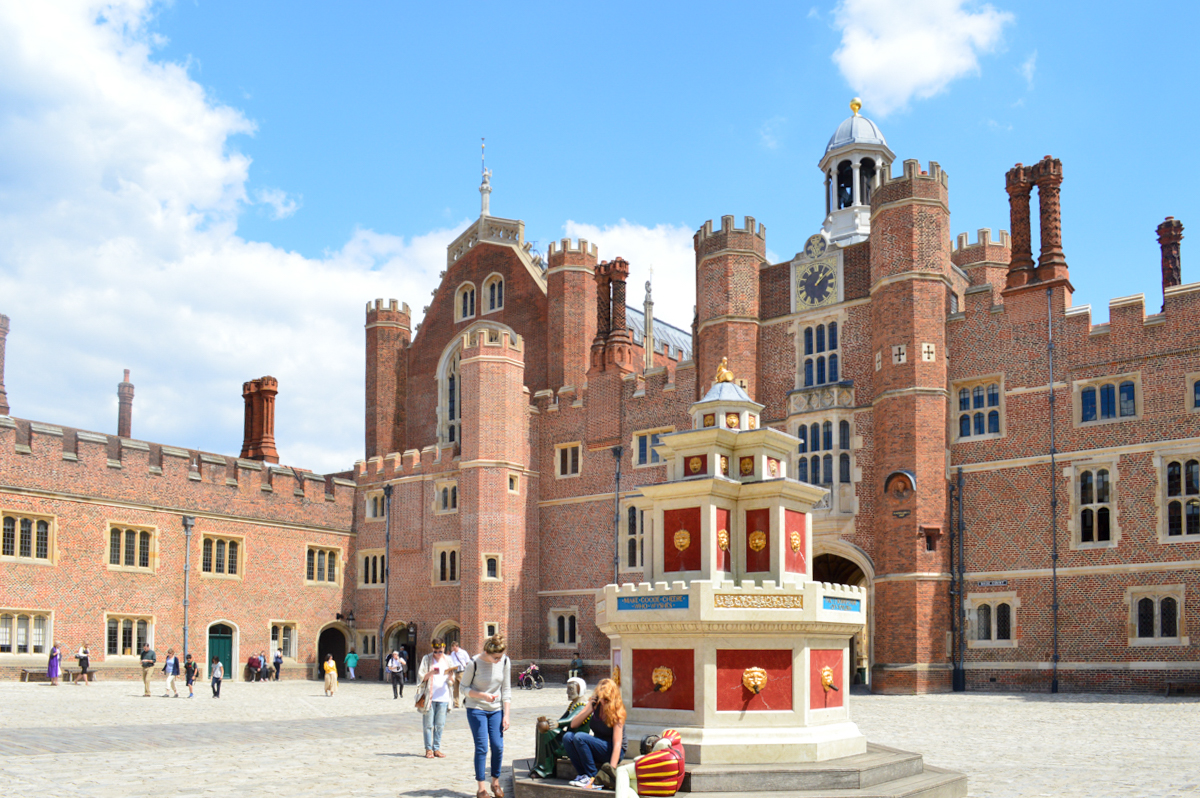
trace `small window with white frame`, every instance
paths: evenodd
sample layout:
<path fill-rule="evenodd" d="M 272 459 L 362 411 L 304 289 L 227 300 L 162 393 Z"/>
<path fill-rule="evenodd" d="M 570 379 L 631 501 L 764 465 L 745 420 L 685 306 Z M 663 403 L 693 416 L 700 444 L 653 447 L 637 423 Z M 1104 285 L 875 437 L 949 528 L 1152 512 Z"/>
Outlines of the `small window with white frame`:
<path fill-rule="evenodd" d="M 373 491 L 366 494 L 365 502 L 366 510 L 366 518 L 369 520 L 381 520 L 385 517 L 386 510 L 385 497 L 383 491 Z"/>
<path fill-rule="evenodd" d="M 153 572 L 158 565 L 157 537 L 157 529 L 153 527 L 134 527 L 118 524 L 109 524 L 107 547 L 108 551 L 107 566 L 109 570 L 141 572 Z"/>
<path fill-rule="evenodd" d="M 115 657 L 122 656 L 135 657 L 139 656 L 145 645 L 154 646 L 154 620 L 153 616 L 105 613 L 105 647 L 106 657 Z"/>
<path fill-rule="evenodd" d="M 47 610 L 36 610 L 5 608 L 0 608 L 0 656 L 13 655 L 45 654 L 49 652 L 50 642 L 53 638 L 51 621 L 52 613 Z"/>
<path fill-rule="evenodd" d="M 1020 601 L 1015 592 L 1002 593 L 968 594 L 969 616 L 972 621 L 967 637 L 968 648 L 1017 648 L 1016 611 L 1020 605 Z"/>
<path fill-rule="evenodd" d="M 485 622 L 483 626 L 483 630 L 485 638 L 490 638 L 499 633 L 499 624 L 496 622 Z"/>
<path fill-rule="evenodd" d="M 573 442 L 557 445 L 555 449 L 556 473 L 556 478 L 567 478 L 579 476 L 581 469 L 581 442 Z"/>
<path fill-rule="evenodd" d="M 1073 483 L 1071 497 L 1071 515 L 1072 549 L 1114 548 L 1118 545 L 1120 537 L 1117 515 L 1116 489 L 1117 471 L 1116 462 L 1086 462 L 1073 465 Z"/>
<path fill-rule="evenodd" d="M 632 446 L 635 467 L 657 466 L 662 464 L 662 460 L 654 447 L 658 446 L 660 442 L 660 436 L 668 434 L 674 431 L 673 427 L 654 430 L 649 430 L 636 433 L 633 437 Z"/>
<path fill-rule="evenodd" d="M 481 563 L 482 571 L 481 578 L 485 581 L 502 581 L 502 576 L 501 566 L 502 560 L 502 555 L 497 553 L 481 555 Z"/>
<path fill-rule="evenodd" d="M 435 484 L 435 511 L 439 514 L 449 514 L 458 512 L 458 502 L 457 481 L 440 481 Z"/>
<path fill-rule="evenodd" d="M 367 589 L 382 588 L 386 581 L 386 553 L 383 548 L 361 550 L 357 553 L 359 568 L 357 585 L 361 588 Z"/>
<path fill-rule="evenodd" d="M 455 315 L 456 321 L 464 321 L 475 317 L 476 313 L 476 292 L 474 284 L 470 283 L 465 283 L 460 285 L 456 292 L 455 309 Z"/>
<path fill-rule="evenodd" d="M 56 516 L 27 513 L 5 510 L 2 513 L 2 536 L 0 536 L 0 559 L 35 564 L 51 565 L 54 561 L 56 528 Z"/>
<path fill-rule="evenodd" d="M 956 441 L 972 441 L 999 438 L 1005 435 L 1004 390 L 1003 375 L 992 375 L 953 383 L 951 393 L 955 407 L 954 422 Z"/>
<path fill-rule="evenodd" d="M 550 649 L 575 649 L 579 646 L 578 607 L 552 609 L 549 614 Z"/>
<path fill-rule="evenodd" d="M 1110 423 L 1140 419 L 1142 415 L 1141 382 L 1140 371 L 1126 374 L 1077 381 L 1073 382 L 1073 418 L 1076 426 Z"/>
<path fill-rule="evenodd" d="M 456 585 L 460 583 L 460 569 L 461 549 L 458 541 L 448 541 L 434 544 L 432 562 L 432 582 L 436 585 Z"/>
<path fill-rule="evenodd" d="M 244 568 L 245 549 L 243 537 L 203 534 L 201 544 L 201 578 L 214 578 L 241 579 Z"/>
<path fill-rule="evenodd" d="M 621 570 L 625 572 L 645 570 L 644 552 L 651 512 L 634 505 L 628 505 L 624 515 L 625 526 L 621 549 Z"/>
<path fill-rule="evenodd" d="M 505 282 L 502 276 L 498 274 L 492 274 L 485 280 L 483 290 L 485 313 L 490 313 L 504 308 L 504 296 Z"/>
<path fill-rule="evenodd" d="M 1133 646 L 1154 646 L 1158 645 L 1189 646 L 1190 642 L 1184 622 L 1184 607 L 1185 589 L 1183 584 L 1155 585 L 1133 586 L 1126 588 L 1125 600 L 1129 608 L 1128 629 L 1128 645 Z"/>
<path fill-rule="evenodd" d="M 340 573 L 339 562 L 341 555 L 341 549 L 311 545 L 307 547 L 306 562 L 306 584 L 314 585 L 335 586 L 340 584 Z"/>
<path fill-rule="evenodd" d="M 296 622 L 270 621 L 271 645 L 271 656 L 276 651 L 281 651 L 284 658 L 289 659 L 297 659 L 297 648 L 298 644 L 297 627 Z"/>
<path fill-rule="evenodd" d="M 519 475 L 511 472 L 508 476 L 508 489 L 509 493 L 515 494 L 519 493 L 520 482 Z"/>

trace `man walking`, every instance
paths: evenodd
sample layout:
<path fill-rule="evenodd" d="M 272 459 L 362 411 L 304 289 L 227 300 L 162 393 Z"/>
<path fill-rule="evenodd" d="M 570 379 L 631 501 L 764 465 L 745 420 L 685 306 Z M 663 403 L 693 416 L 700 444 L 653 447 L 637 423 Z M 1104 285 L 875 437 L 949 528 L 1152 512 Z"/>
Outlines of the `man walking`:
<path fill-rule="evenodd" d="M 150 683 L 151 677 L 157 658 L 156 652 L 150 648 L 149 643 L 144 643 L 140 659 L 143 670 L 142 675 L 144 686 L 144 697 L 151 697 L 150 688 Z"/>
<path fill-rule="evenodd" d="M 407 666 L 406 660 L 403 654 L 398 650 L 394 650 L 388 659 L 386 665 L 387 670 L 389 673 L 395 699 L 403 697 L 403 686 L 404 672 Z"/>
<path fill-rule="evenodd" d="M 461 676 L 466 666 L 470 664 L 472 659 L 465 651 L 461 649 L 458 641 L 451 642 L 451 650 L 449 656 L 455 669 L 453 673 L 453 704 L 454 708 L 460 708 L 460 690 Z"/>
<path fill-rule="evenodd" d="M 166 692 L 164 692 L 164 697 L 170 697 L 173 691 L 175 697 L 179 697 L 177 689 L 177 678 L 180 672 L 180 664 L 173 649 L 169 649 L 166 656 L 163 671 L 166 677 Z"/>

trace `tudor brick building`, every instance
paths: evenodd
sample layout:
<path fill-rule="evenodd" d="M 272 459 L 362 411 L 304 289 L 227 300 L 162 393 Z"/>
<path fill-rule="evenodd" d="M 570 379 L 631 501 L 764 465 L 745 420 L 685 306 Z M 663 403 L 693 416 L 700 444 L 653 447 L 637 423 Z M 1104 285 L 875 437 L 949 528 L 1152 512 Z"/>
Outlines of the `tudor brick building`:
<path fill-rule="evenodd" d="M 378 299 L 366 305 L 366 455 L 349 474 L 322 478 L 278 466 L 269 430 L 275 381 L 246 383 L 247 441 L 240 460 L 131 441 L 123 402 L 121 435 L 109 438 L 0 416 L 0 510 L 15 523 L 0 560 L 0 669 L 17 660 L 18 618 L 42 617 L 43 637 L 100 639 L 106 613 L 156 615 L 160 641 L 177 639 L 184 512 L 215 539 L 236 526 L 247 563 L 235 588 L 211 579 L 210 605 L 192 603 L 193 628 L 229 627 L 244 652 L 270 645 L 268 618 L 288 622 L 298 642 L 294 669 L 355 644 L 372 670 L 380 652 L 405 644 L 424 654 L 432 634 L 458 638 L 472 651 L 494 630 L 507 634 L 513 656 L 560 668 L 578 650 L 596 673 L 609 661 L 608 642 L 595 626 L 596 590 L 611 581 L 641 582 L 656 516 L 640 488 L 666 479 L 657 437 L 693 427 L 689 407 L 708 391 L 723 358 L 761 410 L 761 423 L 793 434 L 800 444 L 776 475 L 829 489 L 812 515 L 814 578 L 867 588 L 869 621 L 854 641 L 854 663 L 875 691 L 948 691 L 956 675 L 970 688 L 1046 689 L 1053 677 L 1067 690 L 1160 689 L 1165 679 L 1196 673 L 1194 593 L 1200 586 L 1200 284 L 1181 285 L 1179 221 L 1160 224 L 1164 296 L 1161 311 L 1147 314 L 1141 295 L 1112 301 L 1107 324 L 1093 325 L 1088 307 L 1074 307 L 1058 209 L 1063 165 L 1051 158 L 1009 170 L 1010 232 L 953 236 L 949 223 L 949 178 L 937 163 L 896 162 L 881 132 L 853 106 L 819 159 L 827 215 L 793 258 L 768 263 L 765 228 L 750 217 L 703 223 L 695 235 L 696 314 L 689 332 L 654 319 L 649 291 L 640 311 L 627 288 L 638 267 L 582 241 L 550 245 L 544 261 L 524 239 L 523 222 L 491 216 L 486 172 L 481 216 L 448 247 L 446 271 L 417 329 L 407 303 Z M 112 525 L 155 531 L 156 569 L 132 576 L 104 561 Z M 35 546 L 39 518 L 53 531 L 51 562 L 21 555 L 25 517 Z M 88 597 L 83 612 L 67 616 L 63 578 Z M 253 549 L 277 553 L 289 566 L 255 572 Z M 337 563 L 336 579 L 316 579 L 317 553 Z M 1030 212 L 1036 188 L 1040 245 L 1034 256 Z M 702 474 L 720 476 L 721 459 L 708 457 Z"/>

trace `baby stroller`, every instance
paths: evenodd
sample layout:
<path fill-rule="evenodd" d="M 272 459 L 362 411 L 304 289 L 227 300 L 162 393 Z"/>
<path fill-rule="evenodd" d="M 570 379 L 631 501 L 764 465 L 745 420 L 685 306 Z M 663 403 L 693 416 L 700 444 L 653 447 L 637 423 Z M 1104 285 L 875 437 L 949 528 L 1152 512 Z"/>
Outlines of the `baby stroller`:
<path fill-rule="evenodd" d="M 542 689 L 544 685 L 544 679 L 536 663 L 531 663 L 518 677 L 517 683 L 520 688 L 527 689 Z"/>

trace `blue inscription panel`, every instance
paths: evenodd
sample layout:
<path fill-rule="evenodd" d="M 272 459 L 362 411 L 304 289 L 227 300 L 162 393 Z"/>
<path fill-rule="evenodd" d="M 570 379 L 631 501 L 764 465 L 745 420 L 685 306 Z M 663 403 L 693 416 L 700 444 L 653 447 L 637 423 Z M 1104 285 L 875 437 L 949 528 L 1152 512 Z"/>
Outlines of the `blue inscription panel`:
<path fill-rule="evenodd" d="M 828 610 L 855 612 L 859 612 L 861 603 L 859 599 L 850 599 L 825 596 L 823 598 L 823 609 Z"/>
<path fill-rule="evenodd" d="M 688 609 L 689 605 L 689 596 L 685 594 L 670 594 L 658 596 L 619 596 L 617 610 L 655 610 Z"/>

